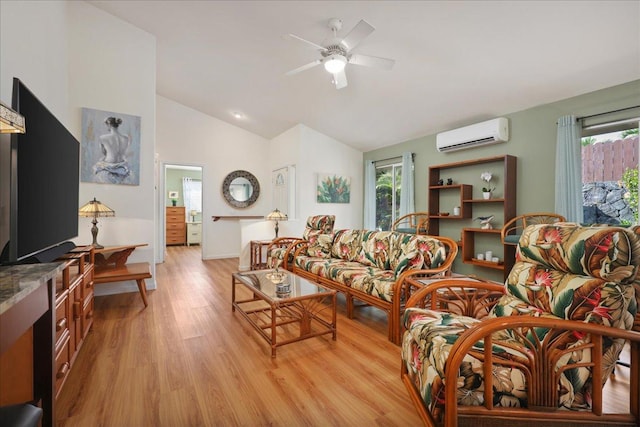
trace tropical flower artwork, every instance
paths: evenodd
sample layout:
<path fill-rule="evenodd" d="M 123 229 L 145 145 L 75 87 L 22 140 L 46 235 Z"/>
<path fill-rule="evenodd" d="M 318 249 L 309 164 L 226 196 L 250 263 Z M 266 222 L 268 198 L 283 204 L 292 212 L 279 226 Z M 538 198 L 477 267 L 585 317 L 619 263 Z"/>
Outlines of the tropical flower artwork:
<path fill-rule="evenodd" d="M 482 189 L 483 192 L 491 192 L 496 188 L 491 186 L 492 175 L 490 172 L 486 171 L 482 173 L 481 174 L 481 179 L 486 182 L 486 184 Z"/>
<path fill-rule="evenodd" d="M 317 193 L 317 203 L 350 203 L 350 178 L 336 175 L 325 174 L 327 175 L 319 174 L 318 176 Z"/>

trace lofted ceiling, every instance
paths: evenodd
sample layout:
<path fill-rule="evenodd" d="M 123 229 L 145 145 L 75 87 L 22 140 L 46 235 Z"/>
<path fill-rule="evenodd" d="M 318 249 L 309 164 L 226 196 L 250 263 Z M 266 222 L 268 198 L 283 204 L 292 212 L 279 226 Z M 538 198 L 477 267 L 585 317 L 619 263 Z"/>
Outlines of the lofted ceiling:
<path fill-rule="evenodd" d="M 270 139 L 300 123 L 360 150 L 367 151 L 630 81 L 640 78 L 640 1 L 169 1 L 123 1 L 88 1 L 93 5 L 157 37 L 157 94 Z M 347 64 L 348 87 L 336 90 L 330 76 L 321 65 L 289 77 L 284 73 L 319 58 L 316 50 L 284 35 L 291 33 L 320 45 L 332 34 L 326 23 L 335 16 L 343 21 L 342 37 L 363 18 L 377 29 L 354 49 L 358 53 L 395 59 L 395 66 L 390 71 Z M 243 115 L 238 120 L 233 115 L 236 111 Z"/>

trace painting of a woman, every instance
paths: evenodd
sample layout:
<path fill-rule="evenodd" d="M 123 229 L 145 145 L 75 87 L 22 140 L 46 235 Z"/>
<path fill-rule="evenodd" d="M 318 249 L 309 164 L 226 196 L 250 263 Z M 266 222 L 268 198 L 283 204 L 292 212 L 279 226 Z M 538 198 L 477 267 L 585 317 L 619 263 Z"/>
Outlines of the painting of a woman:
<path fill-rule="evenodd" d="M 81 176 L 83 182 L 138 185 L 140 125 L 140 117 L 111 113 L 97 110 L 83 109 L 82 161 Z"/>

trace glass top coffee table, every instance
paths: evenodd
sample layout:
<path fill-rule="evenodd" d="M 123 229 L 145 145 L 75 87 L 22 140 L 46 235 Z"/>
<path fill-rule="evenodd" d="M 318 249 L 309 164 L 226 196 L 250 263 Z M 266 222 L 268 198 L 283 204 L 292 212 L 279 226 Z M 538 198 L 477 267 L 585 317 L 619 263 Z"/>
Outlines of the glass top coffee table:
<path fill-rule="evenodd" d="M 336 341 L 336 291 L 327 289 L 285 270 L 258 270 L 232 273 L 232 311 L 241 313 L 271 346 L 271 356 L 275 358 L 277 347 L 324 334 L 332 334 L 332 339 Z M 236 284 L 240 284 L 251 292 L 252 298 L 237 300 Z"/>

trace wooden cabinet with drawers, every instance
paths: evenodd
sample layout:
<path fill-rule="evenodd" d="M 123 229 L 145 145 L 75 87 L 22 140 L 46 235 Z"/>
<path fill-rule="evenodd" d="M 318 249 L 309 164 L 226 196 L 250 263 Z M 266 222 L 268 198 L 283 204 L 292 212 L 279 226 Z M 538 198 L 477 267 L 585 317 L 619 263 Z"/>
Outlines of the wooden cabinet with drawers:
<path fill-rule="evenodd" d="M 49 427 L 56 425 L 55 402 L 67 379 L 70 371 L 93 323 L 94 275 L 95 252 L 92 246 L 75 247 L 54 262 L 13 265 L 0 267 L 0 356 L 0 407 L 34 400 L 43 410 L 42 420 L 38 425 Z"/>
<path fill-rule="evenodd" d="M 82 247 L 68 253 L 59 260 L 66 262 L 65 267 L 56 279 L 55 300 L 55 316 L 54 331 L 55 335 L 54 362 L 54 373 L 55 397 L 57 398 L 82 345 L 93 323 L 94 289 L 94 263 L 93 254 L 90 247 Z"/>
<path fill-rule="evenodd" d="M 166 245 L 184 245 L 186 242 L 186 226 L 185 207 L 166 207 Z"/>

